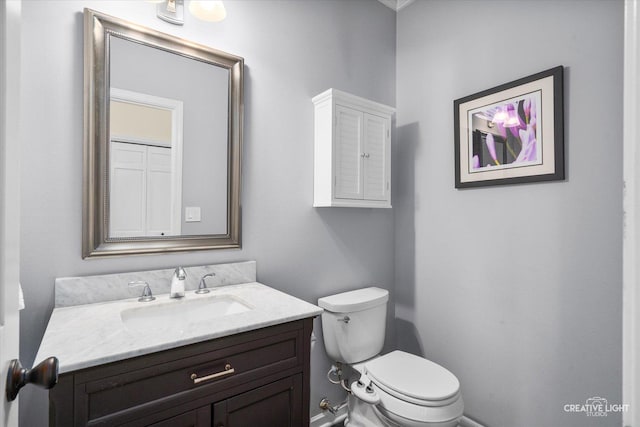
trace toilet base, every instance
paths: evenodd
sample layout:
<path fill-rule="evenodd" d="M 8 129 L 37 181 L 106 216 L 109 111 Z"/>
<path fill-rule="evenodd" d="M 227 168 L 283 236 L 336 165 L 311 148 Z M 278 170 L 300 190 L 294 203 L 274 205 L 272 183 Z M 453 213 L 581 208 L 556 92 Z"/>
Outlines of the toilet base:
<path fill-rule="evenodd" d="M 374 407 L 373 410 L 378 418 L 382 421 L 382 426 L 405 427 L 458 427 L 458 424 L 460 417 L 451 420 L 440 422 L 421 422 L 404 418 L 394 414 L 392 415 L 383 413 L 378 407 Z"/>
<path fill-rule="evenodd" d="M 374 411 L 374 406 L 364 402 L 350 393 L 348 396 L 347 405 L 348 414 L 343 426 L 347 427 L 386 427 L 387 425 L 383 424 Z"/>

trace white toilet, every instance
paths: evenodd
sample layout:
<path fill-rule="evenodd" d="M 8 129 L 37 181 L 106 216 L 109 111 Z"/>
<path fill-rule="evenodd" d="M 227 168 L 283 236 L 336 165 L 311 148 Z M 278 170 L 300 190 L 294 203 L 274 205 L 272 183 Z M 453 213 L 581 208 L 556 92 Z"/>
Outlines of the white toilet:
<path fill-rule="evenodd" d="M 325 310 L 322 315 L 322 324 L 325 347 L 330 358 L 336 362 L 349 365 L 361 375 L 360 380 L 352 382 L 348 403 L 348 416 L 344 426 L 353 427 L 394 426 L 411 427 L 455 427 L 463 414 L 463 402 L 458 379 L 444 367 L 425 359 L 402 351 L 396 351 L 380 356 L 385 337 L 388 291 L 375 286 L 325 297 L 318 299 L 318 305 Z"/>

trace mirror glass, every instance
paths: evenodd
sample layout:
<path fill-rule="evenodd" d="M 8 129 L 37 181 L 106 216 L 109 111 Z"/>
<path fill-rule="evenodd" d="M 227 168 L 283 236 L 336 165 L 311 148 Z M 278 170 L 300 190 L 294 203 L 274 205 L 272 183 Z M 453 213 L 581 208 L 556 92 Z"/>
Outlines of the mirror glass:
<path fill-rule="evenodd" d="M 224 234 L 226 230 L 227 194 L 227 141 L 229 73 L 227 69 L 117 37 L 112 36 L 110 47 L 110 100 L 109 237 L 126 237 Z"/>
<path fill-rule="evenodd" d="M 85 14 L 85 216 L 83 256 L 98 256 L 239 247 L 240 214 L 239 199 L 243 59 L 86 9 Z"/>

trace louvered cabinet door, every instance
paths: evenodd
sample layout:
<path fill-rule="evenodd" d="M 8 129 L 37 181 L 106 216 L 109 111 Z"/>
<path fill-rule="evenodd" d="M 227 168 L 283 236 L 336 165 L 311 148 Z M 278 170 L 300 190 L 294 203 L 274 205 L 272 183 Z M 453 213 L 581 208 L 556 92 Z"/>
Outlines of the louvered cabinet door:
<path fill-rule="evenodd" d="M 336 198 L 353 199 L 363 199 L 363 178 L 362 169 L 364 148 L 363 145 L 363 134 L 364 130 L 363 117 L 363 113 L 359 111 L 341 106 L 336 106 L 335 149 L 336 155 L 334 159 L 335 163 L 335 176 L 334 181 Z"/>
<path fill-rule="evenodd" d="M 364 147 L 363 168 L 363 179 L 364 199 L 369 200 L 388 200 L 390 173 L 390 145 L 389 141 L 390 137 L 390 120 L 379 116 L 364 113 Z"/>
<path fill-rule="evenodd" d="M 314 97 L 314 174 L 313 207 L 324 207 L 391 208 L 390 172 L 391 166 L 391 119 L 395 108 L 331 88 Z"/>

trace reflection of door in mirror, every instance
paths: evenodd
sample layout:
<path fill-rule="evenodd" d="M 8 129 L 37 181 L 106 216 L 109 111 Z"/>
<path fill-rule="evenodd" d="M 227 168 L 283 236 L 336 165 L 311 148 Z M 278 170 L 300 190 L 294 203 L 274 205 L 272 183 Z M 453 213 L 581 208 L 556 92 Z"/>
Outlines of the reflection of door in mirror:
<path fill-rule="evenodd" d="M 110 193 L 109 213 L 110 223 L 109 232 L 111 238 L 147 236 L 165 236 L 180 235 L 181 227 L 182 151 L 182 102 L 175 100 L 157 97 L 120 89 L 112 88 L 110 100 L 110 158 L 109 183 Z"/>
<path fill-rule="evenodd" d="M 109 238 L 161 236 L 213 235 L 227 233 L 228 183 L 228 145 L 229 71 L 223 68 L 150 46 L 110 36 L 110 124 L 109 196 Z M 121 126 L 120 121 L 129 122 L 128 128 L 116 130 L 114 126 Z M 180 113 L 182 121 L 176 122 L 176 110 Z M 132 137 L 132 127 L 137 135 Z M 163 111 L 166 118 L 160 119 Z"/>

